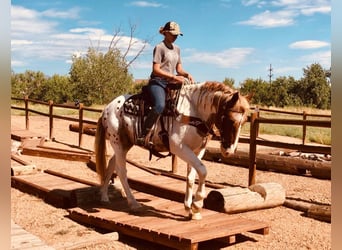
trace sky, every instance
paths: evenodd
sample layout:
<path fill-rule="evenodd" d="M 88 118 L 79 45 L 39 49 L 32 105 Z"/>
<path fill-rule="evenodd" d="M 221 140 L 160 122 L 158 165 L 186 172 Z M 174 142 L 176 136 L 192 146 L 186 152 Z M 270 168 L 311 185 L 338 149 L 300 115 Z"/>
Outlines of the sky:
<path fill-rule="evenodd" d="M 169 21 L 174 21 L 178 23 L 184 36 L 178 36 L 175 43 L 180 47 L 183 68 L 192 75 L 196 82 L 209 81 L 222 81 L 226 78 L 233 78 L 237 87 L 247 78 L 267 80 L 279 78 L 292 76 L 296 79 L 303 77 L 303 69 L 317 62 L 325 69 L 331 69 L 331 0 L 167 0 L 140 1 L 128 0 L 29 0 L 11 0 L 11 68 L 16 73 L 21 73 L 27 70 L 40 71 L 47 75 L 69 75 L 73 56 L 84 56 L 90 47 L 106 52 L 111 41 L 115 37 L 116 45 L 123 53 L 127 50 L 132 28 L 134 26 L 133 39 L 134 43 L 126 59 L 130 61 L 145 44 L 143 52 L 128 69 L 135 79 L 148 79 L 152 66 L 152 53 L 154 46 L 163 40 L 163 36 L 159 34 L 159 28 Z"/>

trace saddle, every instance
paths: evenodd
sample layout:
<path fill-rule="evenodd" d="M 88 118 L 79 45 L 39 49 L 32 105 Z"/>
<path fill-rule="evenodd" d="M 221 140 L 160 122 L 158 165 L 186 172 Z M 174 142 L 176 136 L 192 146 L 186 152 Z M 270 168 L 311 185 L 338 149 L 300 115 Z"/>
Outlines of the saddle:
<path fill-rule="evenodd" d="M 152 108 L 152 104 L 147 93 L 147 86 L 143 86 L 141 92 L 137 94 L 133 95 L 126 100 L 123 106 L 125 113 L 137 117 L 138 123 L 135 133 L 140 134 L 144 119 Z M 161 130 L 158 134 L 165 147 L 169 150 L 169 144 L 168 131 L 166 130 L 163 117 L 175 117 L 179 114 L 176 109 L 179 96 L 179 93 L 181 88 L 181 84 L 168 84 L 166 91 L 166 99 L 165 108 L 159 120 L 161 126 Z M 153 152 L 153 147 L 148 149 L 155 155 L 159 157 L 167 157 L 157 152 Z"/>

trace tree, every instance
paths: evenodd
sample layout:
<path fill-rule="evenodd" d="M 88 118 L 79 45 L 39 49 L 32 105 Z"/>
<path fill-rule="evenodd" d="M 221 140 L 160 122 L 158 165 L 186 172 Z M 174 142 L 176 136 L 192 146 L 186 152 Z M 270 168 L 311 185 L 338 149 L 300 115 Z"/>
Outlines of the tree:
<path fill-rule="evenodd" d="M 226 78 L 223 80 L 223 84 L 224 84 L 229 87 L 233 89 L 234 89 L 234 85 L 235 81 L 233 78 Z"/>
<path fill-rule="evenodd" d="M 289 106 L 294 104 L 294 99 L 296 99 L 296 97 L 292 95 L 291 95 L 290 91 L 292 86 L 296 83 L 295 79 L 292 77 L 278 77 L 277 79 L 271 82 L 269 92 L 270 102 L 272 106 L 281 107 Z"/>
<path fill-rule="evenodd" d="M 325 109 L 330 108 L 331 104 L 330 100 L 331 93 L 331 89 L 329 83 L 327 79 L 326 72 L 319 63 L 315 63 L 303 69 L 303 78 L 301 78 L 300 83 L 298 87 L 298 92 L 304 104 L 310 106 L 321 109 Z"/>
<path fill-rule="evenodd" d="M 89 48 L 86 55 L 82 57 L 73 56 L 72 61 L 72 65 L 70 71 L 70 78 L 73 88 L 74 98 L 78 99 L 86 105 L 90 105 L 94 103 L 102 104 L 110 102 L 114 97 L 123 94 L 132 89 L 133 79 L 132 75 L 128 73 L 128 68 L 133 61 L 137 59 L 144 49 L 148 41 L 141 42 L 141 48 L 132 53 L 133 47 L 139 41 L 133 37 L 136 27 L 136 26 L 131 25 L 130 37 L 128 39 L 127 48 L 123 54 L 117 47 L 119 42 L 122 38 L 119 34 L 120 30 L 115 33 L 106 52 L 102 52 L 92 47 Z M 128 60 L 128 55 L 133 53 L 133 59 Z"/>
<path fill-rule="evenodd" d="M 61 76 L 56 74 L 49 78 L 48 78 L 44 85 L 42 85 L 40 93 L 40 97 L 39 99 L 43 101 L 47 101 L 51 100 L 55 103 L 61 104 L 66 102 L 69 100 L 73 100 L 72 91 L 72 89 L 70 85 L 69 77 L 67 76 Z"/>
<path fill-rule="evenodd" d="M 16 73 L 12 72 L 11 79 L 11 92 L 13 96 L 18 97 L 22 97 L 27 96 L 32 99 L 37 99 L 39 100 L 41 88 L 45 83 L 47 79 L 43 72 L 37 71 L 37 72 L 29 70 L 27 70 L 23 73 L 15 74 Z"/>
<path fill-rule="evenodd" d="M 262 104 L 269 105 L 269 96 L 270 98 L 269 91 L 269 84 L 265 81 L 261 79 L 257 79 L 257 80 L 249 78 L 248 78 L 240 85 L 240 90 L 242 94 L 247 94 L 252 93 L 254 94 L 252 100 L 253 103 L 258 104 Z"/>

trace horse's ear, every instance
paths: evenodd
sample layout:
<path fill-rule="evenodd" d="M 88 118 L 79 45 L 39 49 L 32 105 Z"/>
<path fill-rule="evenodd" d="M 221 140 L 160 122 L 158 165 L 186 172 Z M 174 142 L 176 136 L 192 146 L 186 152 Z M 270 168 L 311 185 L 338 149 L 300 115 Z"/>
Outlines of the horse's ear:
<path fill-rule="evenodd" d="M 237 91 L 238 92 L 234 92 L 232 95 L 232 96 L 231 100 L 230 100 L 233 105 L 239 100 L 240 93 Z"/>
<path fill-rule="evenodd" d="M 240 98 L 240 94 L 237 90 L 237 92 L 235 92 L 232 94 L 232 98 L 231 98 L 229 103 L 231 104 L 228 106 L 233 107 L 239 99 Z"/>
<path fill-rule="evenodd" d="M 253 97 L 255 93 L 253 92 L 251 93 L 250 93 L 244 97 L 246 98 L 249 103 Z"/>

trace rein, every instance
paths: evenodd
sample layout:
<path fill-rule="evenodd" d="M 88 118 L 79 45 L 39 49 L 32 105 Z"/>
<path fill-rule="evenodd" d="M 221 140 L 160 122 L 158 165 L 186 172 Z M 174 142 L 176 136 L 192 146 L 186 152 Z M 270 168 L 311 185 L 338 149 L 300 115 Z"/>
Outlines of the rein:
<path fill-rule="evenodd" d="M 195 127 L 197 128 L 200 135 L 204 137 L 208 136 L 211 132 L 212 130 L 213 124 L 211 121 L 210 124 L 209 124 L 205 122 L 199 118 L 191 116 L 186 116 L 188 115 L 181 114 L 180 117 L 176 118 L 177 120 L 178 121 L 184 124 L 190 125 Z"/>

